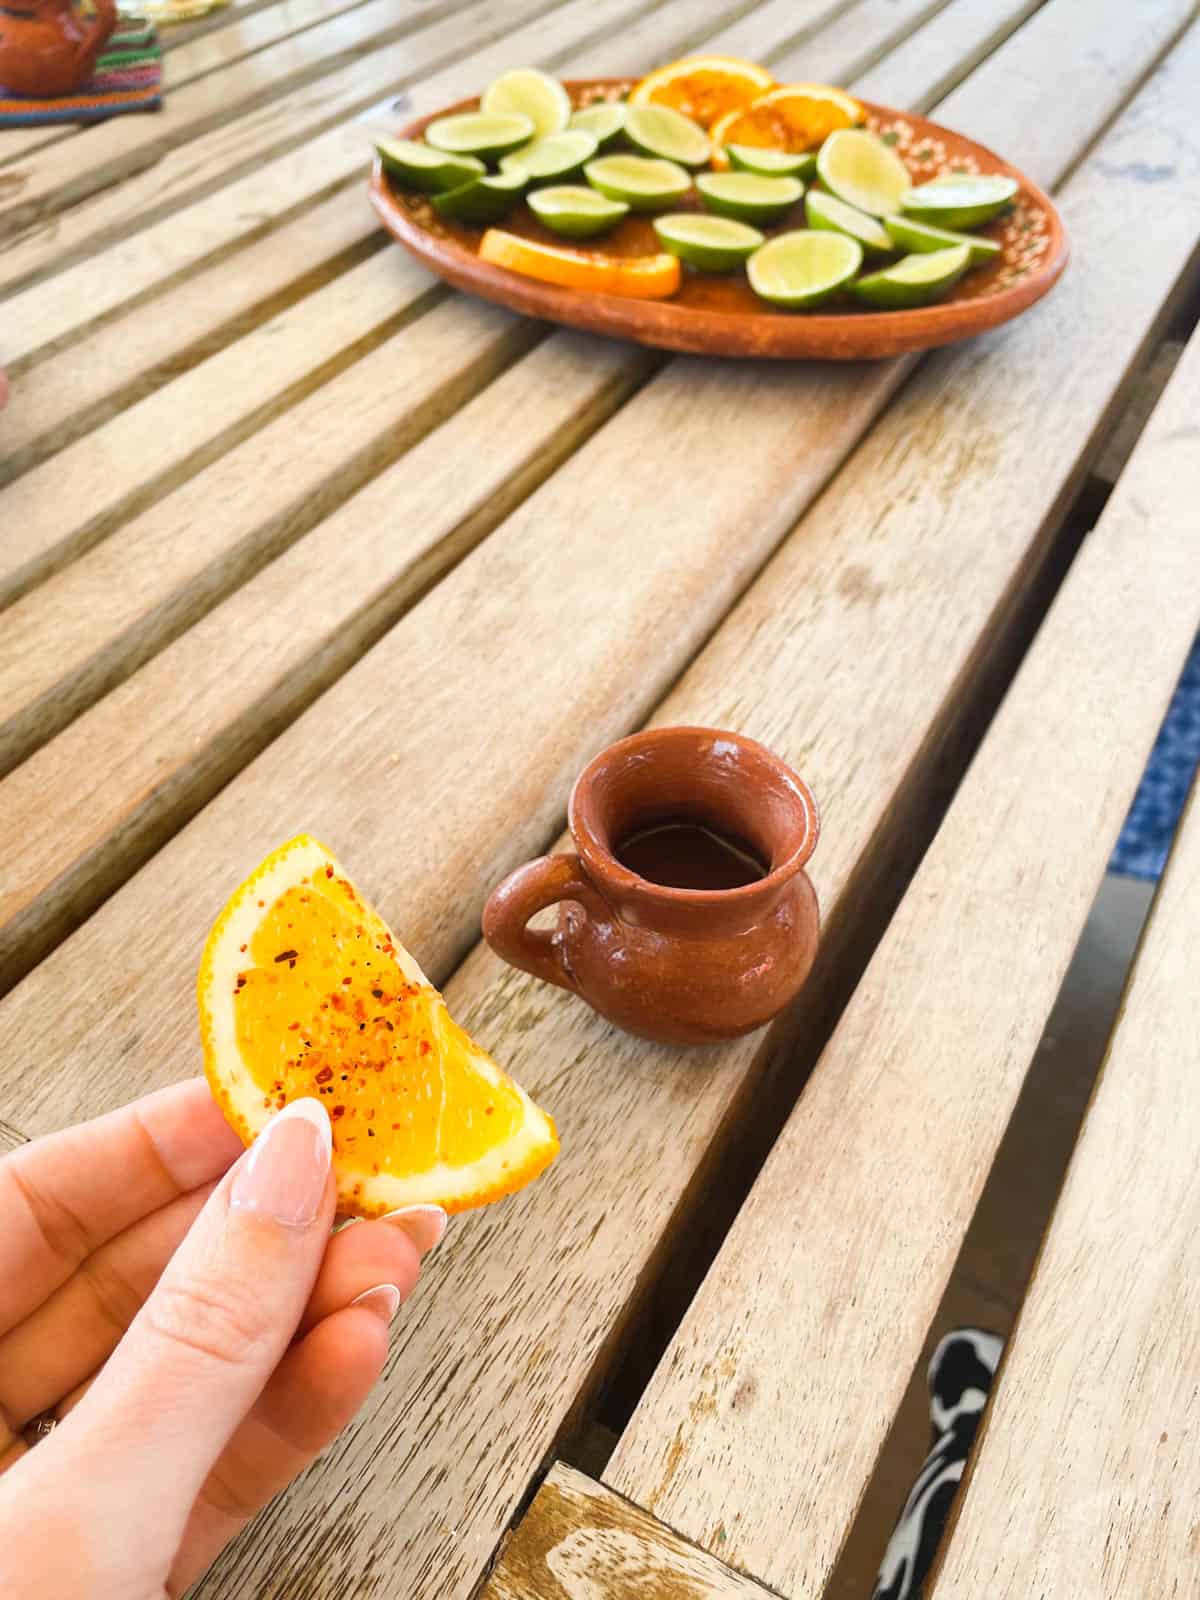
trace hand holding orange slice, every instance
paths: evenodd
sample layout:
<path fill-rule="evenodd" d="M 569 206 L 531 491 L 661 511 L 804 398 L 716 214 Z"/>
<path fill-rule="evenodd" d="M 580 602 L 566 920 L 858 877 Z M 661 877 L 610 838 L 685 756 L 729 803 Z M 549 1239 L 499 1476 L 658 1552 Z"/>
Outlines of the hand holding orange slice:
<path fill-rule="evenodd" d="M 647 256 L 623 257 L 567 249 L 530 240 L 501 229 L 488 229 L 479 246 L 479 259 L 546 283 L 594 292 L 648 299 L 666 298 L 678 291 L 681 279 L 680 262 L 673 256 L 665 253 Z"/>
<path fill-rule="evenodd" d="M 630 93 L 629 102 L 633 106 L 662 105 L 678 111 L 707 128 L 723 117 L 747 107 L 772 87 L 774 81 L 768 69 L 740 58 L 713 55 L 685 58 L 656 69 L 640 81 Z"/>
<path fill-rule="evenodd" d="M 494 1201 L 522 1187 L 548 1166 L 559 1150 L 553 1122 L 451 1018 L 442 997 L 324 846 L 302 835 L 273 851 L 233 894 L 208 936 L 197 982 L 206 1078 L 227 1119 L 248 1145 L 281 1106 L 303 1096 L 319 1097 L 331 1117 L 339 1212 L 373 1218 L 412 1203 L 433 1203 L 453 1212 Z"/>
<path fill-rule="evenodd" d="M 714 146 L 722 147 L 733 144 L 801 153 L 817 147 L 830 134 L 842 128 L 859 125 L 865 118 L 864 107 L 848 94 L 830 85 L 803 83 L 780 86 L 765 93 L 748 106 L 732 110 L 709 130 Z"/>

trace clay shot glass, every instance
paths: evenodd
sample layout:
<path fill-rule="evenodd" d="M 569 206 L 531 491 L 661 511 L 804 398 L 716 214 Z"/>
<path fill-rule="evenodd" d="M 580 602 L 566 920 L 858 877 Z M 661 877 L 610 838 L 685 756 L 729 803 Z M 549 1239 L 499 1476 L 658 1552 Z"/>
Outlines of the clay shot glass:
<path fill-rule="evenodd" d="M 547 855 L 519 867 L 497 887 L 485 907 L 482 930 L 490 946 L 508 963 L 576 994 L 618 1027 L 646 1039 L 697 1046 L 740 1036 L 768 1022 L 796 997 L 810 972 L 820 939 L 817 897 L 804 868 L 819 839 L 817 806 L 807 785 L 765 746 L 735 733 L 680 725 L 643 731 L 604 749 L 581 773 L 570 796 L 568 821 L 576 852 Z M 723 888 L 680 887 L 623 864 L 629 840 L 640 840 L 639 863 L 658 837 L 707 839 L 753 863 L 751 880 Z M 529 928 L 532 917 L 557 903 L 558 923 L 552 931 Z M 679 876 L 677 859 L 662 876 Z"/>

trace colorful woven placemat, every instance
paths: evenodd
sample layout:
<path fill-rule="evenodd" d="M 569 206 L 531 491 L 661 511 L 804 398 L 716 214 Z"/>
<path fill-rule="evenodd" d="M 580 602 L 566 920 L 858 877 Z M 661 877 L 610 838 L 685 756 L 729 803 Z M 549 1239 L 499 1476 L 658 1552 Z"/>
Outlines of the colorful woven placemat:
<path fill-rule="evenodd" d="M 98 122 L 126 112 L 157 111 L 162 105 L 162 51 L 154 24 L 144 17 L 123 17 L 99 58 L 91 80 L 80 89 L 67 96 L 50 98 L 15 96 L 0 86 L 0 128 L 6 127 Z"/>

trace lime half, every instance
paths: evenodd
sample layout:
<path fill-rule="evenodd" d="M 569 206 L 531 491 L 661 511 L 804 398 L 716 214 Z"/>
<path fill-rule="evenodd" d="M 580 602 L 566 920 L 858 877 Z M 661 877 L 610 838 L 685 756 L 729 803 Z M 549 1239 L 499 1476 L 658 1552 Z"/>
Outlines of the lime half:
<path fill-rule="evenodd" d="M 919 220 L 952 229 L 977 227 L 990 220 L 1010 202 L 1019 190 L 1016 180 L 998 175 L 951 174 L 911 190 L 902 203 L 902 210 Z"/>
<path fill-rule="evenodd" d="M 427 193 L 434 193 L 460 186 L 474 177 L 482 176 L 485 171 L 484 164 L 472 156 L 451 156 L 416 141 L 397 139 L 379 139 L 375 145 L 384 169 L 405 187 Z"/>
<path fill-rule="evenodd" d="M 829 135 L 817 155 L 817 172 L 824 185 L 840 200 L 872 215 L 881 216 L 898 211 L 909 194 L 911 181 L 906 167 L 897 155 L 872 134 L 860 129 L 841 129 Z"/>
<path fill-rule="evenodd" d="M 561 181 L 580 172 L 584 163 L 596 153 L 597 145 L 594 135 L 580 130 L 566 130 L 535 141 L 503 157 L 499 164 L 503 173 L 519 173 L 531 184 Z"/>
<path fill-rule="evenodd" d="M 565 88 L 554 78 L 536 68 L 518 68 L 505 73 L 488 87 L 480 100 L 480 112 L 487 114 L 522 114 L 533 122 L 536 136 L 540 138 L 558 132 L 567 126 L 571 113 L 571 101 Z"/>
<path fill-rule="evenodd" d="M 868 254 L 892 254 L 895 248 L 891 234 L 876 218 L 822 191 L 810 190 L 805 198 L 806 218 L 811 228 L 829 230 L 840 232 L 858 240 Z"/>
<path fill-rule="evenodd" d="M 483 224 L 495 222 L 507 214 L 524 191 L 524 180 L 521 174 L 500 174 L 477 177 L 459 187 L 433 196 L 432 203 L 441 215 L 460 221 Z"/>
<path fill-rule="evenodd" d="M 628 107 L 622 102 L 600 102 L 573 112 L 568 127 L 591 133 L 596 139 L 598 150 L 603 151 L 617 141 L 624 129 Z"/>
<path fill-rule="evenodd" d="M 477 112 L 452 115 L 436 119 L 425 128 L 426 142 L 439 150 L 454 154 L 470 154 L 481 158 L 498 157 L 528 142 L 534 136 L 535 126 L 531 118 L 521 113 L 491 114 Z"/>
<path fill-rule="evenodd" d="M 816 152 L 796 153 L 766 148 L 731 144 L 723 147 L 733 168 L 765 176 L 791 176 L 806 181 L 816 172 Z"/>
<path fill-rule="evenodd" d="M 696 188 L 706 208 L 720 215 L 754 223 L 770 223 L 779 220 L 804 194 L 804 186 L 798 179 L 791 177 L 767 177 L 747 172 L 702 174 L 696 181 Z"/>
<path fill-rule="evenodd" d="M 629 141 L 644 155 L 670 160 L 695 169 L 708 163 L 712 151 L 711 141 L 703 129 L 689 118 L 669 106 L 651 105 L 629 107 L 627 111 L 624 130 Z"/>
<path fill-rule="evenodd" d="M 683 168 L 668 160 L 625 155 L 597 157 L 585 166 L 587 182 L 608 198 L 621 201 L 638 211 L 651 211 L 672 205 L 684 196 L 692 186 L 690 176 Z"/>
<path fill-rule="evenodd" d="M 664 250 L 678 257 L 687 264 L 702 271 L 725 272 L 740 266 L 764 243 L 763 235 L 756 229 L 744 223 L 727 218 L 687 212 L 669 215 L 654 220 L 654 229 Z"/>
<path fill-rule="evenodd" d="M 555 233 L 572 238 L 589 238 L 610 230 L 629 213 L 629 205 L 610 199 L 592 188 L 584 186 L 563 185 L 534 190 L 528 197 L 528 205 L 541 222 Z"/>
<path fill-rule="evenodd" d="M 902 309 L 924 305 L 938 297 L 952 286 L 966 271 L 969 260 L 969 246 L 962 245 L 927 253 L 909 255 L 895 265 L 864 277 L 850 287 L 853 294 L 870 305 L 887 309 Z"/>
<path fill-rule="evenodd" d="M 862 263 L 862 248 L 857 241 L 842 233 L 795 230 L 781 234 L 770 240 L 748 260 L 747 271 L 751 286 L 760 297 L 787 309 L 809 309 L 828 299 L 852 279 Z"/>
<path fill-rule="evenodd" d="M 898 248 L 912 253 L 925 253 L 965 244 L 969 252 L 969 267 L 973 268 L 994 260 L 1001 254 L 1001 246 L 993 240 L 938 227 L 901 215 L 890 215 L 883 219 L 884 226 Z"/>

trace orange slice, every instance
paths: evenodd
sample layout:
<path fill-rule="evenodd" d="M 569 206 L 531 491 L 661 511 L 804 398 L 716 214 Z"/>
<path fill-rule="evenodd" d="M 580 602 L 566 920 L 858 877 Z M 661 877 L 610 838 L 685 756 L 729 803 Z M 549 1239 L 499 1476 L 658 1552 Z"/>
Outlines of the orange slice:
<path fill-rule="evenodd" d="M 681 280 L 680 260 L 668 254 L 621 258 L 597 252 L 581 252 L 532 241 L 500 229 L 489 229 L 483 236 L 478 253 L 481 260 L 551 284 L 595 292 L 646 299 L 665 299 L 677 291 Z"/>
<path fill-rule="evenodd" d="M 199 971 L 198 996 L 206 1075 L 214 1096 L 243 1141 L 249 1144 L 279 1107 L 300 1096 L 320 1097 L 331 1117 L 339 1212 L 360 1217 L 379 1216 L 405 1204 L 434 1203 L 454 1212 L 495 1200 L 524 1186 L 553 1160 L 559 1147 L 552 1121 L 450 1017 L 443 999 L 323 845 L 303 834 L 272 852 L 233 894 L 208 936 Z"/>
<path fill-rule="evenodd" d="M 747 107 L 772 87 L 774 80 L 766 68 L 739 58 L 715 55 L 684 58 L 657 69 L 639 82 L 628 97 L 632 105 L 660 104 L 675 109 L 707 128 L 724 116 Z"/>
<path fill-rule="evenodd" d="M 797 153 L 816 148 L 834 131 L 861 123 L 866 116 L 862 105 L 840 89 L 820 84 L 793 84 L 778 87 L 763 95 L 748 107 L 729 112 L 710 131 L 715 146 L 736 144 L 778 149 Z"/>

